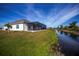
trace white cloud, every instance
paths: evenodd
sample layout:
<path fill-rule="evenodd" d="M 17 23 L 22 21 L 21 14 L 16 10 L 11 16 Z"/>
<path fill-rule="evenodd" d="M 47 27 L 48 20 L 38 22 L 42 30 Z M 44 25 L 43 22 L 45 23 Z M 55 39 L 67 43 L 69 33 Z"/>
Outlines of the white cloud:
<path fill-rule="evenodd" d="M 47 18 L 46 15 L 42 14 L 44 13 L 39 10 L 35 10 L 34 8 L 34 4 L 29 4 L 25 6 L 27 6 L 26 12 L 24 13 L 18 12 L 20 11 L 13 10 L 9 8 L 8 9 L 17 14 L 20 15 L 29 20 L 37 21 L 41 22 L 45 24 L 47 24 L 47 26 L 50 26 L 55 27 L 62 24 L 67 21 L 71 18 L 77 15 L 78 13 L 79 15 L 79 6 L 77 5 L 68 5 L 68 6 L 63 8 L 62 10 L 58 10 L 57 8 L 58 8 L 60 7 L 56 7 L 56 9 L 54 7 L 51 11 L 50 9 L 48 16 L 47 14 Z M 7 8 L 7 7 L 6 6 L 6 8 Z M 27 13 L 27 14 L 26 15 L 26 13 Z"/>
<path fill-rule="evenodd" d="M 54 21 L 56 22 L 51 25 L 56 26 L 57 26 L 62 24 L 67 21 L 71 18 L 79 14 L 79 10 L 78 6 L 74 6 L 74 7 L 70 9 L 70 11 L 66 14 L 62 13 L 65 15 L 60 16 L 58 20 L 56 21 Z"/>

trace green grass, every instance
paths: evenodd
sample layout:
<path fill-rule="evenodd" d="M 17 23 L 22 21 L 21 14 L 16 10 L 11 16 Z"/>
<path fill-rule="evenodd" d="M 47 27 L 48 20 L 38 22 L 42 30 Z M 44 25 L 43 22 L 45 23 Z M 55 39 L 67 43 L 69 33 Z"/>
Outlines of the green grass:
<path fill-rule="evenodd" d="M 56 31 L 50 30 L 43 30 L 45 31 L 33 32 L 29 32 L 19 31 L 21 32 L 17 31 L 9 31 L 11 32 L 5 31 L 0 31 L 0 55 L 15 56 L 26 56 L 24 55 L 29 56 L 46 56 L 51 55 L 50 49 L 51 51 L 50 47 L 51 49 L 51 44 L 55 45 L 56 43 L 57 45 L 58 40 L 57 42 L 57 38 L 55 32 Z M 55 51 L 51 54 L 53 55 L 55 52 Z"/>

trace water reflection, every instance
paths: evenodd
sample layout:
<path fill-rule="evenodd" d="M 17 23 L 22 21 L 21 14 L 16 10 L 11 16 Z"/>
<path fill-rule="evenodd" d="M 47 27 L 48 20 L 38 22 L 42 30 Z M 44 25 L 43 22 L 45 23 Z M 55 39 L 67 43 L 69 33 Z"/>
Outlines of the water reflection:
<path fill-rule="evenodd" d="M 70 36 L 72 39 L 77 39 L 78 37 L 78 35 L 75 35 L 75 34 L 62 31 L 58 31 L 62 34 Z"/>
<path fill-rule="evenodd" d="M 60 31 L 61 34 L 63 34 L 63 31 Z"/>
<path fill-rule="evenodd" d="M 64 32 L 65 35 L 68 35 L 70 33 Z"/>
<path fill-rule="evenodd" d="M 65 32 L 61 32 L 60 30 L 60 32 L 56 31 L 57 34 L 59 39 L 59 43 L 61 50 L 61 52 L 68 56 L 79 56 L 79 37 L 76 35 Z"/>
<path fill-rule="evenodd" d="M 72 39 L 76 39 L 77 40 L 78 39 L 78 35 L 72 34 L 70 34 L 70 36 Z"/>

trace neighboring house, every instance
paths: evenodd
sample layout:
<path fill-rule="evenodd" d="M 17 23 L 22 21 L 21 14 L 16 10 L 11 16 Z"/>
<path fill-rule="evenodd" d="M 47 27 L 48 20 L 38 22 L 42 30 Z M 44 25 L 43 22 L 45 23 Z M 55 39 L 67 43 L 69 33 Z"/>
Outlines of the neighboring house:
<path fill-rule="evenodd" d="M 17 21 L 10 23 L 9 24 L 13 27 L 9 29 L 15 31 L 28 31 L 41 30 L 46 29 L 46 25 L 43 24 L 38 22 L 31 22 L 27 20 L 17 20 Z M 8 28 L 4 26 L 4 28 L 2 29 L 6 30 Z"/>

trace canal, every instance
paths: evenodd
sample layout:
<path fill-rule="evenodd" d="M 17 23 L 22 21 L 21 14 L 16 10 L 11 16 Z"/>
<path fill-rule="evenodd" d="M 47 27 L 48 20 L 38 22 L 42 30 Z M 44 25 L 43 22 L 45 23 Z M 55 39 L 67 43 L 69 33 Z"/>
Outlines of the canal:
<path fill-rule="evenodd" d="M 68 33 L 59 31 L 56 31 L 56 33 L 59 39 L 59 42 L 60 50 L 64 55 L 69 56 L 79 56 L 79 36 L 77 36 L 73 34 Z"/>

